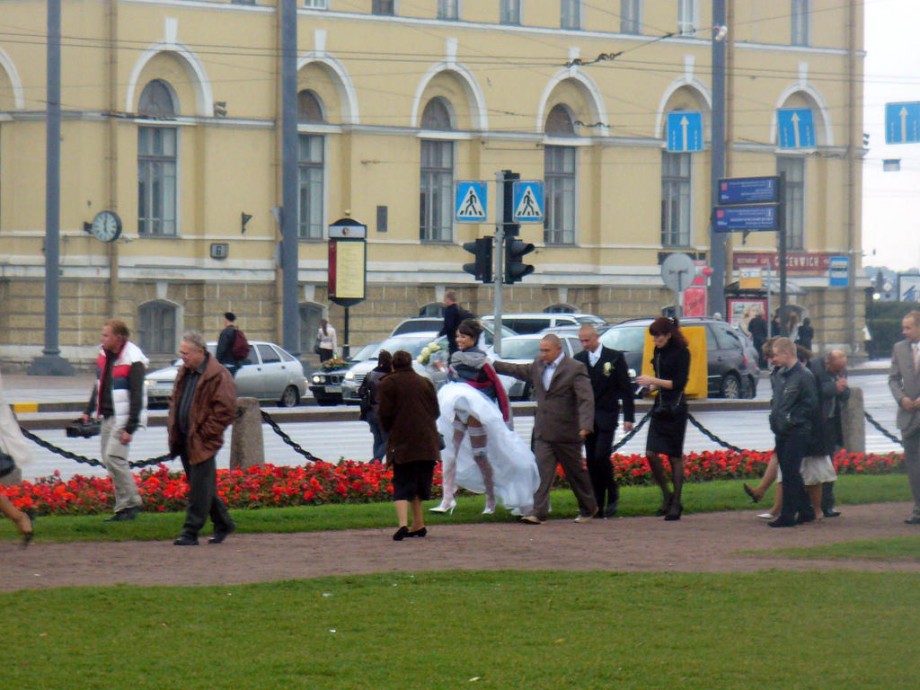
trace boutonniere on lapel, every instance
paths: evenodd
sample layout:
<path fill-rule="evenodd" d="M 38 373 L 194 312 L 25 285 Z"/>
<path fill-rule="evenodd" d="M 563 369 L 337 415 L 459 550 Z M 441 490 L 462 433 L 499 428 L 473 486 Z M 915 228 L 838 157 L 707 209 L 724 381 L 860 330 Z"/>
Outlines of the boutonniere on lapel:
<path fill-rule="evenodd" d="M 612 366 L 611 362 L 605 362 L 603 368 L 603 373 L 605 377 L 609 377 L 611 373 L 612 367 Z"/>

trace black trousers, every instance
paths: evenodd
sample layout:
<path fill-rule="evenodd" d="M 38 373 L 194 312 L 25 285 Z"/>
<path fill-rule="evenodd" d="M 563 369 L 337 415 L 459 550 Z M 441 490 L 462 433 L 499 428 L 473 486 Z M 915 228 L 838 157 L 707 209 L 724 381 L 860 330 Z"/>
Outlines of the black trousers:
<path fill-rule="evenodd" d="M 801 474 L 801 465 L 810 441 L 809 434 L 792 434 L 790 435 L 776 435 L 776 451 L 779 465 L 782 472 L 783 499 L 780 518 L 785 521 L 795 519 L 797 512 L 805 517 L 814 515 L 804 484 Z"/>
<path fill-rule="evenodd" d="M 612 506 L 617 504 L 619 499 L 619 490 L 614 475 L 610 459 L 614 438 L 615 430 L 600 430 L 586 436 L 584 442 L 587 469 L 598 509 L 602 514 L 606 506 Z"/>
<path fill-rule="evenodd" d="M 233 524 L 226 507 L 218 495 L 216 481 L 216 462 L 214 457 L 204 462 L 192 465 L 188 461 L 186 454 L 182 453 L 180 457 L 189 483 L 189 491 L 188 502 L 183 530 L 183 534 L 190 537 L 197 537 L 210 514 L 215 532 L 229 529 Z"/>

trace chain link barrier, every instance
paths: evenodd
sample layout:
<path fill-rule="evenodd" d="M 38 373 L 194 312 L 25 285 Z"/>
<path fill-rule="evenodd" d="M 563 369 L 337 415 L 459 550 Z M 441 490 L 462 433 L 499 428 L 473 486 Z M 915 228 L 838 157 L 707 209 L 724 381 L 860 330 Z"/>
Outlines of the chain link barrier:
<path fill-rule="evenodd" d="M 20 425 L 21 431 L 25 437 L 48 451 L 79 463 L 95 467 L 103 467 L 103 463 L 99 460 L 71 452 L 58 447 L 42 439 Z M 140 468 L 160 464 L 175 459 L 167 454 L 140 461 L 127 462 L 130 468 Z"/>
<path fill-rule="evenodd" d="M 265 410 L 260 410 L 263 421 L 271 427 L 272 429 L 282 440 L 286 444 L 299 454 L 311 462 L 325 462 L 303 448 L 297 443 L 291 439 L 289 435 L 285 433 L 270 415 Z"/>
<path fill-rule="evenodd" d="M 101 468 L 104 464 L 98 460 L 62 449 L 42 439 L 20 425 L 21 431 L 25 437 L 48 451 L 75 462 Z M 305 449 L 280 428 L 279 424 L 265 410 L 260 410 L 263 421 L 293 450 L 310 462 L 325 462 Z M 703 435 L 721 447 L 740 453 L 747 451 L 726 441 L 710 431 L 692 415 L 688 413 L 688 421 Z M 616 452 L 630 441 L 650 419 L 651 412 L 647 412 L 637 424 L 612 447 L 612 452 Z M 176 459 L 167 454 L 129 463 L 130 468 L 142 468 L 171 461 Z M 887 438 L 903 447 L 903 441 L 886 429 L 868 412 L 864 412 L 865 419 Z"/>
<path fill-rule="evenodd" d="M 903 447 L 903 441 L 883 427 L 877 420 L 872 417 L 869 413 L 864 411 L 864 415 L 867 421 L 887 438 Z"/>
<path fill-rule="evenodd" d="M 745 450 L 727 442 L 717 436 L 704 427 L 693 415 L 688 413 L 688 420 L 695 428 L 712 441 L 724 448 L 740 453 L 746 452 Z"/>

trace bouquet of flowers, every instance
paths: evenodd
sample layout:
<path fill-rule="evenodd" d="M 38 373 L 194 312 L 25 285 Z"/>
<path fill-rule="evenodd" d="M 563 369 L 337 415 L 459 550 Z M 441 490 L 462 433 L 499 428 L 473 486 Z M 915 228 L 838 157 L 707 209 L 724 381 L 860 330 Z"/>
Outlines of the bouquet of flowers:
<path fill-rule="evenodd" d="M 351 365 L 345 360 L 334 356 L 333 358 L 329 359 L 322 363 L 321 367 L 323 371 L 332 371 L 349 367 Z"/>
<path fill-rule="evenodd" d="M 443 350 L 443 348 L 435 341 L 433 341 L 423 348 L 417 358 L 417 361 L 421 364 L 427 366 L 431 361 L 434 354 Z"/>

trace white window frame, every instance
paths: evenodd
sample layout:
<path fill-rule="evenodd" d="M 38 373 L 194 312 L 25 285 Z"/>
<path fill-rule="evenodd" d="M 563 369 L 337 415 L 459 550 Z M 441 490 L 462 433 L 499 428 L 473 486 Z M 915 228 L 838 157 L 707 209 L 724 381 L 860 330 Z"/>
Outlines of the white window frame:
<path fill-rule="evenodd" d="M 300 132 L 298 136 L 298 238 L 306 240 L 323 240 L 325 223 L 324 221 L 326 184 L 326 138 L 322 135 Z M 304 144 L 318 143 L 319 159 L 303 158 L 301 154 Z M 305 190 L 307 203 L 306 212 L 308 216 L 304 221 L 305 210 L 303 203 Z M 313 177 L 318 173 L 318 188 L 316 188 L 317 180 Z M 315 207 L 318 203 L 318 213 Z"/>
<path fill-rule="evenodd" d="M 137 154 L 138 176 L 138 192 L 140 198 L 142 179 L 146 185 L 143 202 L 148 205 L 145 216 L 141 216 L 142 206 L 139 201 L 138 214 L 138 235 L 144 237 L 178 237 L 179 183 L 179 162 L 180 140 L 178 127 L 172 126 L 166 127 L 144 123 L 138 126 L 138 150 Z M 172 133 L 174 144 L 173 155 L 163 155 L 141 152 L 142 133 L 149 132 L 152 137 L 156 131 Z M 155 204 L 155 182 L 162 186 L 171 185 L 171 190 L 166 190 L 169 198 L 163 199 L 163 192 L 159 204 Z M 167 174 L 170 167 L 173 175 Z"/>
<path fill-rule="evenodd" d="M 372 0 L 372 4 L 371 11 L 373 15 L 380 16 L 396 16 L 397 14 L 396 0 Z M 386 4 L 390 11 L 384 11 L 388 8 L 383 6 Z"/>
<path fill-rule="evenodd" d="M 641 34 L 642 30 L 642 0 L 621 0 L 620 9 L 620 33 L 635 35 Z"/>
<path fill-rule="evenodd" d="M 438 0 L 438 20 L 456 21 L 460 19 L 460 0 Z"/>
<path fill-rule="evenodd" d="M 500 11 L 500 23 L 507 25 L 521 25 L 522 21 L 522 0 L 501 0 Z"/>
<path fill-rule="evenodd" d="M 560 25 L 562 29 L 569 30 L 580 30 L 582 27 L 582 4 L 581 0 L 561 0 L 561 8 Z"/>
<path fill-rule="evenodd" d="M 544 243 L 549 246 L 574 246 L 576 241 L 578 186 L 577 174 L 578 166 L 578 151 L 576 146 L 554 145 L 544 145 L 544 203 L 545 207 L 544 230 Z M 563 157 L 561 170 L 557 169 L 555 157 Z"/>
<path fill-rule="evenodd" d="M 324 10 L 328 9 L 328 0 L 304 0 L 304 8 L 309 9 L 313 9 Z"/>
<path fill-rule="evenodd" d="M 699 28 L 700 22 L 700 5 L 699 0 L 678 0 L 678 35 L 694 35 Z"/>
<path fill-rule="evenodd" d="M 693 159 L 691 153 L 673 153 L 663 150 L 662 155 L 661 184 L 661 234 L 660 238 L 662 247 L 689 247 L 692 239 L 692 219 Z M 677 174 L 671 172 L 676 165 Z M 686 165 L 686 174 L 682 173 Z"/>
<path fill-rule="evenodd" d="M 807 174 L 806 158 L 802 156 L 777 155 L 777 174 L 785 174 L 785 184 L 783 202 L 785 209 L 784 226 L 786 237 L 786 247 L 790 250 L 803 250 L 805 246 L 805 209 Z"/>
<path fill-rule="evenodd" d="M 810 30 L 811 26 L 810 5 L 810 0 L 791 0 L 790 17 L 791 17 L 790 38 L 790 44 L 796 46 L 810 46 Z"/>
<path fill-rule="evenodd" d="M 419 237 L 422 242 L 453 242 L 453 213 L 454 163 L 456 158 L 455 141 L 439 139 L 421 139 L 420 146 L 420 215 Z M 449 163 L 442 166 L 426 165 L 426 149 L 437 150 L 440 159 L 444 150 L 449 151 Z"/>

